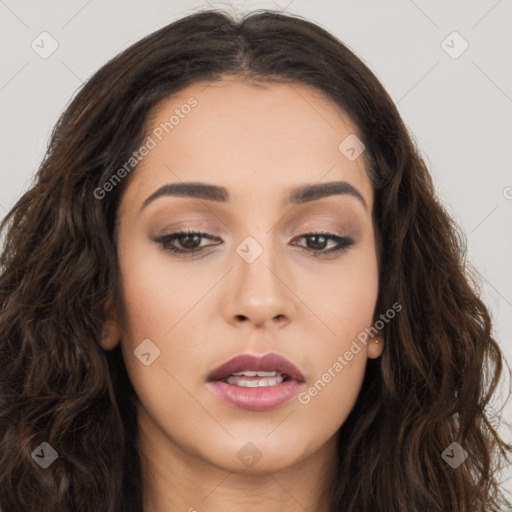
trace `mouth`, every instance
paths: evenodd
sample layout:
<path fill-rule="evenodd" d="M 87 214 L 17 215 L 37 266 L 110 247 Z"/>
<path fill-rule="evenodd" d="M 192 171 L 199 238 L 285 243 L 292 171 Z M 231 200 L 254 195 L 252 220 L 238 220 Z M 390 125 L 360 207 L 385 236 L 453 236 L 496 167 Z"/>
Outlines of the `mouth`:
<path fill-rule="evenodd" d="M 233 385 L 238 385 L 238 382 L 254 382 L 267 380 L 273 385 L 278 384 L 284 381 L 293 380 L 304 383 L 306 379 L 303 373 L 292 363 L 287 359 L 276 353 L 270 353 L 263 356 L 256 356 L 249 354 L 242 354 L 230 359 L 212 371 L 207 378 L 208 382 L 232 380 Z M 258 387 L 253 385 L 249 385 L 245 387 Z"/>
<path fill-rule="evenodd" d="M 229 360 L 211 372 L 207 378 L 207 385 L 219 399 L 231 406 L 242 409 L 254 411 L 265 411 L 279 407 L 290 401 L 305 385 L 306 379 L 303 373 L 290 361 L 276 353 L 271 353 L 259 358 L 249 354 L 243 354 Z"/>

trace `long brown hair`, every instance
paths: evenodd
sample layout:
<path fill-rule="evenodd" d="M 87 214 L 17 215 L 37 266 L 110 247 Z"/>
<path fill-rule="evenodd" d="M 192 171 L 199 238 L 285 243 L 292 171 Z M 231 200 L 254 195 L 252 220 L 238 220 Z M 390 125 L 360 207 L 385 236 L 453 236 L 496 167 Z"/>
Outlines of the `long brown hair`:
<path fill-rule="evenodd" d="M 463 236 L 437 200 L 431 177 L 393 102 L 375 76 L 352 51 L 327 31 L 302 17 L 258 10 L 238 19 L 221 11 L 201 11 L 176 21 L 140 40 L 102 67 L 84 85 L 58 121 L 32 188 L 19 199 L 0 225 L 6 241 L 0 261 L 0 501 L 4 511 L 121 512 L 142 510 L 142 488 L 133 391 L 119 348 L 106 352 L 99 345 L 108 306 L 113 304 L 122 316 L 117 267 L 115 231 L 119 199 L 136 170 L 101 198 L 96 195 L 142 143 L 148 119 L 160 101 L 198 81 L 213 81 L 228 75 L 255 82 L 304 83 L 322 91 L 353 119 L 366 147 L 364 157 L 375 194 L 374 222 L 379 242 L 379 293 L 376 312 L 387 311 L 396 301 L 402 305 L 401 313 L 383 329 L 385 349 L 381 358 L 369 361 L 361 393 L 351 414 L 339 431 L 337 470 L 326 484 L 333 511 L 356 512 L 480 512 L 498 511 L 506 501 L 499 487 L 498 474 L 512 448 L 499 437 L 488 414 L 488 404 L 500 380 L 504 358 L 492 336 L 490 315 L 475 290 L 466 262 Z M 59 454 L 57 460 L 43 470 L 31 455 L 45 441 Z M 441 455 L 455 441 L 469 454 L 467 460 L 455 469 Z"/>

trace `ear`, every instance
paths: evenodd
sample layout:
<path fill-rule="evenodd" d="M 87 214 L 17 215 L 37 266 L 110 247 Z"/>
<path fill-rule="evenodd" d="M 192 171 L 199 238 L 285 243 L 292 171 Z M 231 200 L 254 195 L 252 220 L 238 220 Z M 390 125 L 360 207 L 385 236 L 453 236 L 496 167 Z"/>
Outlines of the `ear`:
<path fill-rule="evenodd" d="M 103 326 L 102 335 L 100 342 L 101 346 L 106 350 L 113 350 L 121 338 L 121 329 L 117 313 L 114 302 L 110 297 L 105 307 L 105 321 Z"/>
<path fill-rule="evenodd" d="M 368 357 L 374 359 L 380 357 L 383 351 L 384 345 L 384 340 L 383 335 L 379 333 L 372 337 L 367 347 L 367 353 Z"/>

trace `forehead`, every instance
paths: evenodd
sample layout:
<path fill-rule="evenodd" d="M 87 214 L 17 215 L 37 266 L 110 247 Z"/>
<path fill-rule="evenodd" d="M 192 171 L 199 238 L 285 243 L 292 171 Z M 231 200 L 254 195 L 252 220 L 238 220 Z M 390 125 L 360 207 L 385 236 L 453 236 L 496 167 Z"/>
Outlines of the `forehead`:
<path fill-rule="evenodd" d="M 196 83 L 165 99 L 155 108 L 147 122 L 145 138 L 152 141 L 151 148 L 141 160 L 125 195 L 124 202 L 143 202 L 148 193 L 165 183 L 196 181 L 222 185 L 230 189 L 230 200 L 236 203 L 238 198 L 251 196 L 255 202 L 263 197 L 281 201 L 284 194 L 297 185 L 327 181 L 345 180 L 357 188 L 371 208 L 372 200 L 372 189 L 366 170 L 363 155 L 351 161 L 342 150 L 344 142 L 358 136 L 358 129 L 346 113 L 320 91 L 306 85 L 277 83 L 251 84 L 232 78 L 226 78 L 219 81 Z"/>

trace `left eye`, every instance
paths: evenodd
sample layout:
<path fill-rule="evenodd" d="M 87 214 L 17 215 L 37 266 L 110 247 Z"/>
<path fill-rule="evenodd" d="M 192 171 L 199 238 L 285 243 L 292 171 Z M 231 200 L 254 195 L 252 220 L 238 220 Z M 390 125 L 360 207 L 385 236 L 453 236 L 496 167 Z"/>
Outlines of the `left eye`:
<path fill-rule="evenodd" d="M 189 254 L 201 252 L 205 247 L 200 245 L 202 239 L 208 239 L 212 240 L 218 238 L 202 232 L 186 231 L 180 231 L 158 237 L 155 241 L 161 245 L 163 249 L 173 254 Z M 311 242 L 306 244 L 314 247 L 309 247 L 299 246 L 306 250 L 314 255 L 319 254 L 329 254 L 344 251 L 356 243 L 352 238 L 324 232 L 314 232 L 301 235 L 295 239 L 305 238 Z M 336 245 L 332 248 L 326 250 L 326 246 L 329 241 L 334 242 Z M 177 241 L 181 248 L 174 245 Z"/>
<path fill-rule="evenodd" d="M 349 237 L 336 235 L 331 233 L 319 232 L 315 232 L 302 235 L 296 238 L 304 238 L 308 239 L 314 247 L 310 248 L 306 248 L 306 250 L 310 250 L 314 255 L 318 254 L 323 255 L 346 251 L 350 247 L 354 245 L 355 241 Z M 335 242 L 335 246 L 326 251 L 324 245 L 327 245 L 328 241 Z"/>

